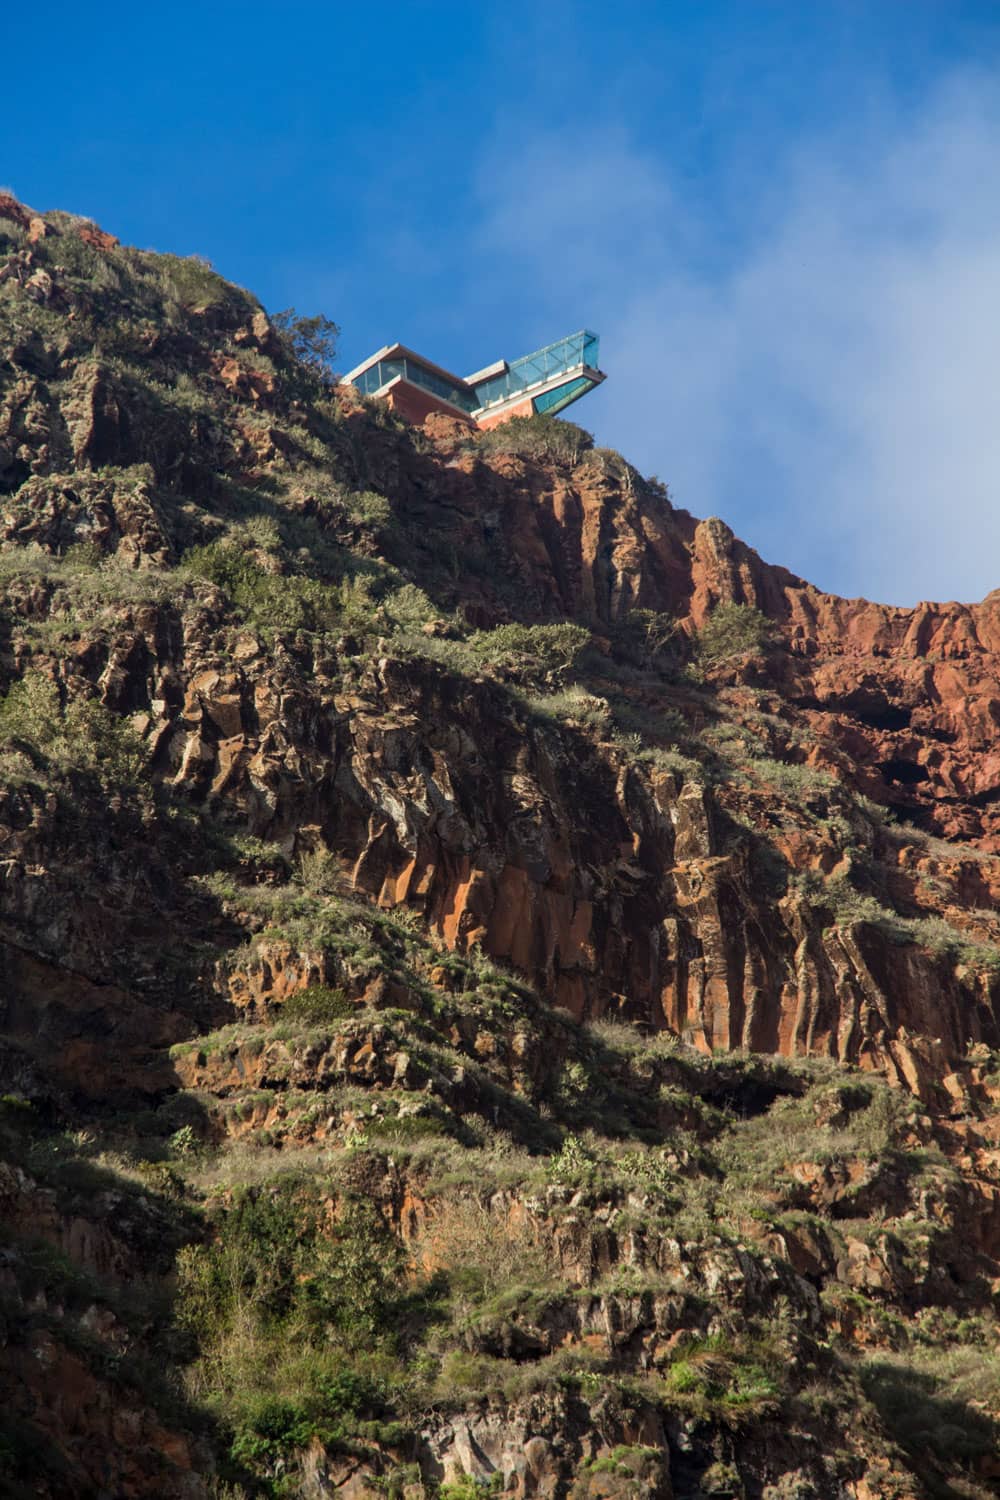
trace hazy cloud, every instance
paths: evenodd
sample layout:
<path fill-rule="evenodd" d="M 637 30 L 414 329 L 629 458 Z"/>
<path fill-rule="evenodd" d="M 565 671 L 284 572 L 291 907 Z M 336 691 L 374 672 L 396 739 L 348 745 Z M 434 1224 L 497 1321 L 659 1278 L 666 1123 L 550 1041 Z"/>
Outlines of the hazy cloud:
<path fill-rule="evenodd" d="M 839 137 L 791 146 L 763 183 L 734 185 L 730 204 L 712 204 L 711 221 L 691 191 L 664 170 L 670 147 L 643 152 L 625 132 L 553 135 L 489 154 L 481 178 L 485 217 L 477 235 L 480 255 L 518 267 L 546 328 L 585 322 L 601 331 L 603 362 L 611 378 L 579 416 L 644 469 L 669 480 L 678 502 L 699 515 L 720 514 L 769 559 L 785 563 L 825 588 L 902 603 L 933 597 L 978 598 L 1000 583 L 1000 240 L 1000 90 L 995 79 L 965 75 L 954 78 L 917 112 L 885 111 Z M 734 225 L 726 244 L 712 238 L 708 222 Z"/>

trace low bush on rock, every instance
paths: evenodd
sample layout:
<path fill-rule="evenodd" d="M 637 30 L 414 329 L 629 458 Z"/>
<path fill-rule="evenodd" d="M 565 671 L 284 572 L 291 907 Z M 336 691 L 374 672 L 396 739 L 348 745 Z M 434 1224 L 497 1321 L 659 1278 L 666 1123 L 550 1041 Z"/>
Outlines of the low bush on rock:
<path fill-rule="evenodd" d="M 773 628 L 769 620 L 757 609 L 749 605 L 726 601 L 717 605 L 702 625 L 697 635 L 696 648 L 699 660 L 706 665 L 720 663 L 745 654 L 754 654 L 765 650 L 773 638 Z"/>
<path fill-rule="evenodd" d="M 33 760 L 61 772 L 78 770 L 95 774 L 107 788 L 135 783 L 142 772 L 145 758 L 142 746 L 130 723 L 111 712 L 95 699 L 74 698 L 63 704 L 57 684 L 38 671 L 31 671 L 12 686 L 0 704 L 0 738 L 14 748 L 23 747 Z"/>

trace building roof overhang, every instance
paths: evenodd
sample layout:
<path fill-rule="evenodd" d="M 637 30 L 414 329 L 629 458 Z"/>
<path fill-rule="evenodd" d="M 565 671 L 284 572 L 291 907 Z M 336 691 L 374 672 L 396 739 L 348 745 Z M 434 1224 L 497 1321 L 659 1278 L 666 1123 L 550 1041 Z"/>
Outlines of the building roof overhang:
<path fill-rule="evenodd" d="M 473 386 L 480 382 L 507 372 L 510 364 L 504 359 L 500 359 L 466 377 L 465 382 L 468 386 Z"/>

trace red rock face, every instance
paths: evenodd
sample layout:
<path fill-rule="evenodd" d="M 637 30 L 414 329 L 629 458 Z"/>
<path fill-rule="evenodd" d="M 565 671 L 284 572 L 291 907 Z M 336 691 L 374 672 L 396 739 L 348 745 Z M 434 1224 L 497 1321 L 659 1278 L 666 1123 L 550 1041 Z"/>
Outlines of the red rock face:
<path fill-rule="evenodd" d="M 710 1046 L 825 1052 L 913 1077 L 941 1076 L 971 1040 L 997 1040 L 992 977 L 912 944 L 900 951 L 871 927 L 843 932 L 790 885 L 763 886 L 753 852 L 767 846 L 790 870 L 847 876 L 857 851 L 822 827 L 831 810 L 800 816 L 788 791 L 723 778 L 634 758 L 612 733 L 611 701 L 622 701 L 653 723 L 672 712 L 695 734 L 753 728 L 780 763 L 817 770 L 963 850 L 866 834 L 886 900 L 917 917 L 942 913 L 975 943 L 993 941 L 1000 841 L 1000 598 L 903 610 L 829 596 L 754 554 L 719 520 L 696 522 L 617 457 L 567 437 L 559 454 L 517 452 L 501 431 L 478 440 L 460 420 L 430 413 L 416 442 L 406 429 L 375 421 L 353 391 L 337 392 L 339 440 L 368 485 L 387 496 L 405 535 L 390 559 L 446 609 L 485 630 L 503 621 L 587 620 L 596 648 L 586 685 L 596 720 L 548 726 L 519 710 L 506 689 L 414 659 L 372 661 L 348 693 L 322 665 L 274 664 L 258 641 L 227 663 L 162 604 L 151 606 L 128 646 L 87 643 L 80 653 L 111 705 L 141 712 L 159 776 L 240 809 L 255 833 L 295 848 L 309 838 L 332 850 L 356 886 L 387 907 L 404 904 L 424 912 L 446 945 L 484 948 L 523 971 L 557 1003 L 580 1017 L 616 1008 Z M 189 369 L 232 404 L 224 426 L 202 425 L 196 442 L 136 415 L 118 378 L 97 359 L 65 361 L 56 384 L 27 372 L 0 423 L 7 463 L 28 476 L 6 507 L 6 538 L 60 551 L 85 535 L 138 568 L 168 560 L 172 522 L 148 486 L 119 491 L 90 471 L 139 462 L 191 489 L 225 468 L 271 484 L 302 461 L 274 376 L 212 345 L 225 325 L 237 349 L 276 349 L 264 314 L 214 311 L 184 349 Z M 721 602 L 752 604 L 774 623 L 778 649 L 710 670 L 700 690 L 663 678 L 616 676 L 617 633 L 635 610 L 657 611 L 690 637 Z M 33 263 L 31 250 L 11 259 L 26 294 L 43 274 L 54 306 L 71 295 L 60 274 Z M 333 733 L 317 729 L 330 701 L 344 705 Z M 44 477 L 76 466 L 82 478 L 55 490 Z M 733 818 L 755 830 L 750 841 L 735 836 Z M 31 216 L 11 201 L 8 216 L 27 225 Z M 188 631 L 181 654 L 164 642 Z"/>
<path fill-rule="evenodd" d="M 119 239 L 95 225 L 84 223 L 77 230 L 78 237 L 93 248 L 106 251 L 115 248 L 119 243 Z"/>
<path fill-rule="evenodd" d="M 27 230 L 29 243 L 34 244 L 52 233 L 52 229 L 41 216 L 35 214 L 10 194 L 0 191 L 0 219 L 6 219 Z M 76 224 L 74 231 L 78 238 L 95 248 L 102 250 L 109 250 L 119 245 L 119 239 L 86 220 Z"/>
<path fill-rule="evenodd" d="M 492 460 L 487 475 L 474 458 L 452 460 L 475 484 L 452 480 L 448 500 L 462 514 L 457 543 L 464 548 L 486 548 L 479 507 L 496 514 L 524 590 L 525 602 L 541 619 L 566 615 L 615 623 L 635 607 L 665 611 L 689 631 L 698 627 L 717 602 L 752 604 L 779 625 L 787 651 L 769 666 L 768 682 L 808 721 L 823 742 L 820 753 L 842 765 L 866 793 L 918 815 L 943 836 L 976 840 L 983 848 L 996 849 L 1000 825 L 994 803 L 1000 796 L 1000 592 L 977 604 L 923 604 L 909 610 L 826 595 L 784 569 L 766 564 L 717 518 L 699 523 L 628 480 L 587 459 L 571 472 L 501 454 Z"/>
<path fill-rule="evenodd" d="M 657 723 L 673 713 L 695 735 L 753 727 L 780 762 L 832 773 L 837 783 L 966 848 L 951 850 L 864 832 L 887 899 L 915 917 L 943 914 L 974 943 L 995 940 L 1000 760 L 993 727 L 1000 713 L 1000 600 L 900 610 L 826 595 L 746 549 L 718 519 L 698 523 L 612 454 L 571 449 L 557 459 L 507 452 L 450 417 L 429 416 L 418 443 L 399 426 L 378 425 L 351 391 L 337 395 L 345 451 L 362 455 L 366 484 L 388 496 L 403 532 L 392 560 L 442 604 L 485 630 L 506 619 L 590 621 L 597 650 L 586 683 L 598 720 L 544 724 L 499 685 L 416 658 L 374 658 L 344 686 L 339 663 L 280 658 L 254 636 L 227 662 L 184 604 L 145 606 L 112 650 L 103 636 L 81 646 L 81 664 L 113 708 L 140 713 L 156 776 L 196 797 L 222 799 L 261 838 L 331 849 L 355 886 L 386 907 L 405 905 L 424 913 L 445 944 L 506 959 L 576 1017 L 618 1010 L 704 1046 L 820 1053 L 887 1069 L 925 1093 L 977 1041 L 1000 1044 L 992 974 L 913 944 L 900 949 L 873 927 L 842 928 L 782 878 L 768 886 L 754 863 L 767 848 L 790 872 L 850 873 L 854 834 L 834 837 L 825 793 L 804 813 L 786 789 L 753 785 L 753 760 L 721 777 L 637 759 L 611 732 L 611 700 Z M 234 404 L 223 433 L 206 427 L 205 458 L 181 434 L 138 423 L 114 377 L 93 360 L 67 368 L 59 386 L 28 383 L 8 411 L 8 444 L 36 468 L 6 505 L 6 538 L 60 551 L 85 535 L 133 566 L 159 566 L 170 556 L 172 519 L 145 484 L 121 489 L 88 471 L 118 462 L 148 462 L 194 476 L 236 463 L 256 483 L 294 467 L 301 450 L 286 428 L 275 385 L 206 348 L 203 375 Z M 634 610 L 658 611 L 689 635 L 721 601 L 754 605 L 775 624 L 778 648 L 710 670 L 700 688 L 656 674 L 623 679 L 614 663 L 616 633 Z M 268 330 L 248 321 L 233 342 L 259 347 Z M 44 475 L 77 463 L 74 487 L 52 487 Z"/>
<path fill-rule="evenodd" d="M 415 842 L 394 813 L 371 813 L 360 852 L 343 822 L 328 836 L 349 858 L 355 881 L 388 906 L 405 900 L 425 907 L 448 944 L 475 944 L 517 965 L 575 1015 L 595 1014 L 624 997 L 636 1016 L 683 1032 L 701 1045 L 825 1053 L 889 1070 L 920 1090 L 973 1040 L 997 1037 L 992 978 L 955 973 L 955 963 L 912 947 L 901 953 L 872 930 L 821 932 L 798 898 L 764 899 L 744 854 L 730 850 L 717 830 L 730 796 L 676 776 L 635 771 L 605 742 L 597 781 L 570 784 L 521 725 L 511 725 L 509 742 L 484 703 L 484 757 L 468 780 L 443 745 L 424 749 L 479 815 L 482 832 L 453 847 L 441 821 L 421 815 Z M 447 514 L 446 542 L 465 558 L 492 553 L 516 584 L 522 618 L 590 618 L 611 630 L 635 607 L 666 612 L 692 632 L 719 601 L 737 601 L 761 608 L 781 631 L 782 650 L 718 677 L 752 711 L 761 695 L 809 743 L 796 760 L 821 769 L 934 833 L 973 840 L 975 848 L 947 856 L 951 896 L 929 896 L 937 861 L 916 847 L 890 851 L 896 893 L 920 894 L 920 913 L 974 906 L 958 923 L 983 941 L 995 937 L 990 911 L 1000 886 L 995 862 L 997 762 L 990 729 L 997 711 L 997 602 L 896 609 L 826 596 L 782 569 L 767 566 L 719 521 L 694 522 L 621 468 L 593 455 L 571 469 L 499 453 L 485 466 L 450 424 L 427 425 L 447 464 L 434 469 L 432 512 L 415 474 L 395 476 L 412 524 L 433 530 Z M 455 710 L 422 699 L 412 665 L 402 671 L 386 663 L 379 698 L 423 723 L 450 722 Z M 773 836 L 793 867 L 833 870 L 842 856 L 805 830 L 786 827 Z M 377 807 L 382 737 L 368 738 L 360 715 L 354 722 L 357 775 Z M 479 575 L 458 580 L 468 613 L 486 625 L 504 608 Z M 516 827 L 532 830 L 534 853 L 511 842 Z M 408 792 L 396 778 L 387 806 Z M 582 872 L 595 863 L 602 873 L 597 885 Z"/>
<path fill-rule="evenodd" d="M 32 216 L 30 211 L 10 194 L 5 192 L 0 192 L 0 218 L 9 220 L 26 229 L 30 227 Z"/>

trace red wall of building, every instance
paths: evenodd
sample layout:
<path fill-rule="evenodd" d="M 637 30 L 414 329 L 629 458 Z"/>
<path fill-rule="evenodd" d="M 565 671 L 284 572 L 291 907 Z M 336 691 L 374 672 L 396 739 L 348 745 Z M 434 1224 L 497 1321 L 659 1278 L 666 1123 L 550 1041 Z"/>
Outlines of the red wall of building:
<path fill-rule="evenodd" d="M 516 416 L 530 416 L 533 412 L 533 400 L 529 397 L 515 406 L 482 418 L 477 421 L 436 398 L 433 394 L 402 379 L 391 387 L 384 398 L 392 409 L 414 425 L 421 425 L 431 413 L 442 413 L 467 422 L 472 427 L 488 430 Z"/>
<path fill-rule="evenodd" d="M 509 420 L 513 417 L 531 416 L 533 412 L 533 401 L 530 397 L 514 407 L 505 409 L 501 412 L 478 419 L 477 426 L 484 431 Z"/>
<path fill-rule="evenodd" d="M 445 414 L 467 422 L 471 428 L 476 425 L 471 418 L 466 416 L 447 404 L 436 399 L 432 394 L 401 380 L 389 390 L 385 398 L 390 407 L 408 421 L 416 425 L 421 425 L 427 416 L 435 412 Z"/>

